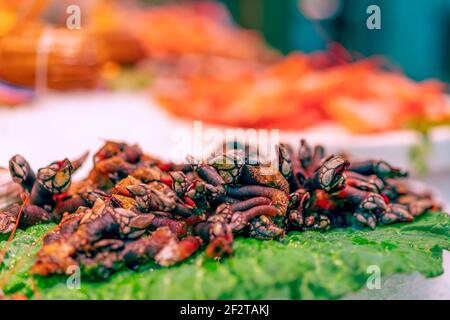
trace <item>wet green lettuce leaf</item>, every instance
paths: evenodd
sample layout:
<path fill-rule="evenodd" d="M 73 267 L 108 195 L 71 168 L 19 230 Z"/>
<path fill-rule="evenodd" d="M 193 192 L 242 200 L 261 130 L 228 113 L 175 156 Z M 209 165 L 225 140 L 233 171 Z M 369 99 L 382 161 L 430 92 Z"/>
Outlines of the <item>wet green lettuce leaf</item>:
<path fill-rule="evenodd" d="M 450 217 L 443 213 L 428 213 L 414 222 L 379 227 L 373 231 L 355 231 L 350 228 L 333 230 L 325 233 L 313 232 L 293 232 L 280 241 L 264 241 L 242 238 L 236 239 L 233 256 L 217 261 L 206 258 L 202 251 L 184 263 L 166 269 L 149 263 L 138 270 L 124 270 L 112 276 L 108 281 L 94 282 L 84 280 L 82 273 L 80 289 L 69 289 L 66 284 L 68 277 L 29 277 L 28 273 L 43 234 L 53 225 L 35 226 L 23 231 L 19 230 L 10 246 L 0 273 L 0 284 L 5 294 L 18 293 L 37 299 L 330 299 L 335 299 L 364 287 L 370 275 L 367 271 L 369 266 L 375 265 L 380 268 L 382 276 L 398 273 L 409 273 L 417 271 L 427 277 L 433 277 L 442 274 L 442 250 L 450 250 Z M 6 236 L 0 239 L 0 247 L 4 247 Z"/>

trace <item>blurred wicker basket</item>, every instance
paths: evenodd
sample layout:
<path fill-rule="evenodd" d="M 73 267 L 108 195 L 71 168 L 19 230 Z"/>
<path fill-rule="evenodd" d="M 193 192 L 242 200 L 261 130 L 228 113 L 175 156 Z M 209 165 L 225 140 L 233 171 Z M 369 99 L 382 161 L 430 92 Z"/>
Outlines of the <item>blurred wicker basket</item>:
<path fill-rule="evenodd" d="M 65 28 L 54 28 L 46 27 L 40 24 L 29 26 L 18 29 L 4 37 L 0 41 L 0 78 L 13 84 L 33 87 L 37 85 L 43 85 L 49 88 L 61 90 L 91 88 L 97 86 L 100 76 L 101 58 L 95 42 L 87 31 L 77 30 L 69 30 Z"/>

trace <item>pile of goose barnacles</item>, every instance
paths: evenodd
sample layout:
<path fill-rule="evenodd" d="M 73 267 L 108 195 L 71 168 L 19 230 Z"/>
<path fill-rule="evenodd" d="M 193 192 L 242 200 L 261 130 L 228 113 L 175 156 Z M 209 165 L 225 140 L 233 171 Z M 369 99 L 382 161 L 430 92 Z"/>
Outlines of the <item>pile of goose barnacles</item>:
<path fill-rule="evenodd" d="M 64 274 L 69 266 L 79 265 L 85 274 L 98 278 L 108 277 L 111 273 L 124 267 L 132 267 L 151 261 L 163 266 L 172 265 L 188 258 L 200 248 L 205 247 L 207 256 L 220 257 L 231 253 L 233 240 L 237 235 L 267 240 L 281 238 L 290 230 L 312 230 L 325 231 L 331 228 L 348 226 L 375 228 L 377 224 L 412 221 L 414 217 L 438 207 L 429 193 L 416 193 L 408 187 L 407 173 L 381 160 L 353 161 L 344 156 L 327 155 L 321 146 L 312 147 L 302 140 L 297 151 L 285 144 L 277 145 L 278 169 L 270 174 L 263 174 L 264 164 L 249 162 L 248 148 L 235 147 L 224 152 L 216 153 L 200 162 L 188 156 L 188 164 L 181 165 L 166 162 L 144 153 L 137 145 L 108 141 L 93 157 L 93 168 L 85 179 L 72 182 L 72 175 L 87 159 L 87 153 L 75 160 L 64 159 L 53 163 L 35 172 L 21 155 L 16 155 L 10 160 L 9 169 L 14 182 L 21 187 L 21 198 L 0 211 L 0 233 L 11 233 L 15 227 L 24 228 L 35 224 L 51 222 L 59 224 L 45 236 L 31 273 L 41 275 Z"/>

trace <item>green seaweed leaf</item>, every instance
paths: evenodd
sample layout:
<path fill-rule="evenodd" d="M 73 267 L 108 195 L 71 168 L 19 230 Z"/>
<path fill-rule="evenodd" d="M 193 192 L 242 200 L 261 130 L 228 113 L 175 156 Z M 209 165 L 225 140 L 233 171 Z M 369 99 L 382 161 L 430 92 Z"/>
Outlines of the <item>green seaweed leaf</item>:
<path fill-rule="evenodd" d="M 124 270 L 113 275 L 107 282 L 90 282 L 81 278 L 81 289 L 69 289 L 66 285 L 67 277 L 29 277 L 28 271 L 34 260 L 34 254 L 39 246 L 39 240 L 51 226 L 34 226 L 25 231 L 18 231 L 5 259 L 6 266 L 0 270 L 0 283 L 5 294 L 18 292 L 31 298 L 48 299 L 331 299 L 335 299 L 365 287 L 368 276 L 367 269 L 370 265 L 378 265 L 383 275 L 418 272 L 429 278 L 442 274 L 442 250 L 450 250 L 450 217 L 444 213 L 428 213 L 414 222 L 379 227 L 373 231 L 356 231 L 349 228 L 333 230 L 325 233 L 313 232 L 293 232 L 280 241 L 262 241 L 244 238 L 236 239 L 234 256 L 218 261 L 209 259 L 201 252 L 182 264 L 167 268 L 159 267 L 151 263 L 136 270 Z M 0 246 L 4 246 L 5 238 L 1 238 Z"/>

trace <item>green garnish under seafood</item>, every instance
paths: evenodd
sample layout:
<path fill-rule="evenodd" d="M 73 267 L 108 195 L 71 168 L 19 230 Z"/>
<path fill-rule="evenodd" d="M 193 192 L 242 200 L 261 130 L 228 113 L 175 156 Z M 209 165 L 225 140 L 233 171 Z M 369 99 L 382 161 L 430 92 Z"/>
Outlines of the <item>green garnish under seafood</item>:
<path fill-rule="evenodd" d="M 67 287 L 68 276 L 41 277 L 28 275 L 28 271 L 33 264 L 40 244 L 38 239 L 55 226 L 51 224 L 33 226 L 25 230 L 18 230 L 10 246 L 0 273 L 0 284 L 5 294 L 19 293 L 30 298 L 45 299 L 249 299 L 316 299 L 337 298 L 366 286 L 368 277 L 367 268 L 372 265 L 379 265 L 382 278 L 395 273 L 409 273 L 417 271 L 430 278 L 442 274 L 442 250 L 450 250 L 450 217 L 443 213 L 428 213 L 411 222 L 378 227 L 376 230 L 356 231 L 350 228 L 333 230 L 323 233 L 312 231 L 290 233 L 281 240 L 264 241 L 248 238 L 236 238 L 234 255 L 218 261 L 207 258 L 201 251 L 182 264 L 166 268 L 149 263 L 138 270 L 121 270 L 105 282 L 92 282 L 81 277 L 79 289 Z M 1 248 L 6 244 L 7 235 L 2 235 L 0 244 Z"/>

